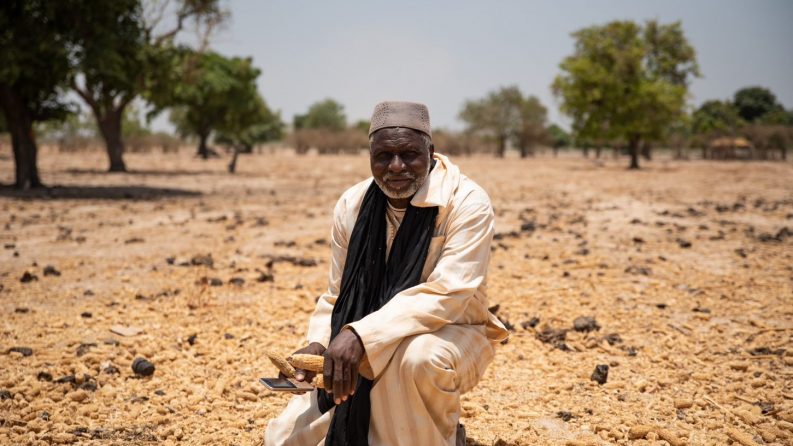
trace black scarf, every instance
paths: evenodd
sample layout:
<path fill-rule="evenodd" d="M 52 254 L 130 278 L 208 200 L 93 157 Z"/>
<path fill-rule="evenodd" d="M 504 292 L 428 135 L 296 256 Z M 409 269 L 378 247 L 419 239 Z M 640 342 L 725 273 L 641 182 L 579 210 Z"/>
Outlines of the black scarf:
<path fill-rule="evenodd" d="M 345 325 L 354 322 L 379 309 L 396 294 L 419 283 L 438 212 L 438 207 L 417 208 L 409 204 L 404 219 L 399 227 L 387 260 L 386 257 L 386 213 L 387 198 L 373 180 L 364 197 L 350 240 L 339 295 L 333 309 L 331 321 L 331 341 L 335 338 Z M 336 407 L 325 441 L 325 446 L 357 446 L 368 445 L 368 435 L 370 419 L 370 392 L 374 382 L 359 375 L 354 395 Z M 334 406 L 333 397 L 320 388 L 317 395 L 320 412 L 325 413 Z"/>

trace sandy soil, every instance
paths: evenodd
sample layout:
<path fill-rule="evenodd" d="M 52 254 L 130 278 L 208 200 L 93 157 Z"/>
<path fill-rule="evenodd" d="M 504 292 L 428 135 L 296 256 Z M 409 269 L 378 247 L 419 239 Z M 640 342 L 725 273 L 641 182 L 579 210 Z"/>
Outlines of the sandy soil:
<path fill-rule="evenodd" d="M 40 159 L 44 182 L 64 187 L 29 195 L 0 188 L 0 413 L 0 444 L 258 444 L 267 421 L 282 409 L 288 397 L 266 391 L 256 379 L 276 373 L 262 352 L 266 347 L 287 353 L 300 346 L 315 299 L 327 284 L 329 219 L 337 196 L 368 173 L 366 156 L 294 156 L 286 153 L 242 156 L 236 176 L 225 173 L 225 160 L 202 161 L 183 155 L 128 155 L 131 174 L 107 175 L 101 153 L 63 154 L 45 150 Z M 655 445 L 793 444 L 793 164 L 655 161 L 639 172 L 625 171 L 626 160 L 587 161 L 577 155 L 553 159 L 453 159 L 490 193 L 497 212 L 497 234 L 490 270 L 490 302 L 514 329 L 478 387 L 462 399 L 462 412 L 471 445 L 573 445 L 606 444 Z M 136 378 L 130 364 L 141 355 L 157 366 L 152 377 Z M 10 183 L 13 170 L 7 145 L 0 156 L 0 182 Z M 587 332 L 573 329 L 578 316 L 593 317 L 599 329 Z M 590 378 L 597 365 L 609 365 L 607 383 L 600 385 Z M 109 331 L 115 325 L 140 327 L 142 333 L 122 337 Z"/>

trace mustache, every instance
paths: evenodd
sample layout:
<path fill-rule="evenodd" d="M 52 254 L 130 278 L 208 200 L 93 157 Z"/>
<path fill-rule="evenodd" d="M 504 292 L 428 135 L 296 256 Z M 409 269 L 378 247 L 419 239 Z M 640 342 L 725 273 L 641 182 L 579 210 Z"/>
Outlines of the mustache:
<path fill-rule="evenodd" d="M 415 180 L 419 177 L 416 175 L 411 173 L 399 174 L 401 175 L 386 173 L 383 177 L 384 182 L 385 181 L 396 180 Z"/>

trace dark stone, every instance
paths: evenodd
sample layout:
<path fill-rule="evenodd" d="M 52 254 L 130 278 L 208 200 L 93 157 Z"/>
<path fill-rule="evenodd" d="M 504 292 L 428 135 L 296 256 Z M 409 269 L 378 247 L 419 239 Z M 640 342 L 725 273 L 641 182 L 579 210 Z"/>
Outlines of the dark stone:
<path fill-rule="evenodd" d="M 76 383 L 76 379 L 74 375 L 65 375 L 55 380 L 55 383 L 62 384 L 67 384 L 65 383 L 74 384 Z"/>
<path fill-rule="evenodd" d="M 535 221 L 531 221 L 529 222 L 523 223 L 520 228 L 521 231 L 530 233 L 535 231 L 537 226 Z"/>
<path fill-rule="evenodd" d="M 111 364 L 110 364 L 102 370 L 103 373 L 108 374 L 118 374 L 120 373 L 119 369 L 115 366 Z"/>
<path fill-rule="evenodd" d="M 642 244 L 646 242 L 641 238 L 639 237 L 633 237 L 632 241 L 637 244 Z"/>
<path fill-rule="evenodd" d="M 162 390 L 156 390 L 154 393 L 159 396 L 164 396 L 167 394 Z"/>
<path fill-rule="evenodd" d="M 539 318 L 538 317 L 534 317 L 530 319 L 531 320 L 521 322 L 521 327 L 525 330 L 529 330 L 527 329 L 535 327 L 537 326 L 539 322 Z"/>
<path fill-rule="evenodd" d="M 562 419 L 562 421 L 566 422 L 570 421 L 573 417 L 573 415 L 568 411 L 560 411 L 558 412 L 557 413 L 557 417 L 561 419 Z"/>
<path fill-rule="evenodd" d="M 707 314 L 711 313 L 711 310 L 707 308 L 698 307 L 698 306 L 692 309 L 693 312 L 698 312 Z"/>
<path fill-rule="evenodd" d="M 25 307 L 18 307 L 16 308 L 15 309 L 15 313 L 25 314 L 29 312 L 29 308 Z"/>
<path fill-rule="evenodd" d="M 37 374 L 37 380 L 50 382 L 54 379 L 53 378 L 51 374 L 47 372 L 42 371 Z"/>
<path fill-rule="evenodd" d="M 191 346 L 195 344 L 197 338 L 197 334 L 193 334 L 189 336 L 188 335 L 187 341 Z"/>
<path fill-rule="evenodd" d="M 554 347 L 563 351 L 570 351 L 569 347 L 565 343 L 567 329 L 555 329 L 551 327 L 546 327 L 536 334 L 536 338 L 542 342 L 552 344 Z"/>
<path fill-rule="evenodd" d="M 57 270 L 54 266 L 50 265 L 46 265 L 43 270 L 43 275 L 46 276 L 61 276 L 61 272 Z"/>
<path fill-rule="evenodd" d="M 38 280 L 37 276 L 27 271 L 25 271 L 19 280 L 20 280 L 21 283 L 27 283 Z"/>
<path fill-rule="evenodd" d="M 143 243 L 144 241 L 144 239 L 137 237 L 133 237 L 135 238 L 132 238 L 125 240 L 124 244 L 132 244 Z"/>
<path fill-rule="evenodd" d="M 617 333 L 611 333 L 607 335 L 603 338 L 608 342 L 608 344 L 612 346 L 619 343 L 623 343 L 622 342 L 621 336 Z"/>
<path fill-rule="evenodd" d="M 197 255 L 191 258 L 190 264 L 194 266 L 204 266 L 212 268 L 214 264 L 214 261 L 211 254 L 205 255 Z"/>
<path fill-rule="evenodd" d="M 90 312 L 82 312 L 81 315 L 81 317 L 86 318 L 90 318 L 92 317 L 92 313 Z"/>
<path fill-rule="evenodd" d="M 134 373 L 139 376 L 150 376 L 155 372 L 155 367 L 152 363 L 145 359 L 141 357 L 137 357 L 132 363 L 131 367 Z"/>
<path fill-rule="evenodd" d="M 9 352 L 13 352 L 20 353 L 22 356 L 27 357 L 32 355 L 33 354 L 33 350 L 31 348 L 27 347 L 13 347 L 9 349 Z"/>
<path fill-rule="evenodd" d="M 665 309 L 667 308 L 667 304 L 663 303 L 658 303 L 657 302 L 656 307 L 660 309 Z"/>
<path fill-rule="evenodd" d="M 625 273 L 636 275 L 643 275 L 648 276 L 652 275 L 652 269 L 648 267 L 629 266 L 629 267 L 624 270 Z"/>
<path fill-rule="evenodd" d="M 627 351 L 628 356 L 634 357 L 637 356 L 637 349 L 636 351 L 635 347 L 629 347 Z"/>
<path fill-rule="evenodd" d="M 246 281 L 242 278 L 238 277 L 234 277 L 229 280 L 230 285 L 231 284 L 237 286 L 242 286 L 245 282 Z"/>
<path fill-rule="evenodd" d="M 601 328 L 600 326 L 593 317 L 588 317 L 580 316 L 575 319 L 573 323 L 573 327 L 575 331 L 582 332 L 587 332 L 599 330 Z"/>
<path fill-rule="evenodd" d="M 13 399 L 13 395 L 10 391 L 6 390 L 0 390 L 0 400 L 8 400 Z"/>
<path fill-rule="evenodd" d="M 80 357 L 84 355 L 89 352 L 92 347 L 96 347 L 98 345 L 95 343 L 81 343 L 78 347 L 76 351 L 76 357 Z"/>
<path fill-rule="evenodd" d="M 273 282 L 274 278 L 273 274 L 270 273 L 260 272 L 259 276 L 256 278 L 257 282 L 263 283 L 264 282 Z"/>
<path fill-rule="evenodd" d="M 233 335 L 229 333 L 225 333 L 224 336 L 224 337 L 226 340 L 230 340 L 235 338 L 234 335 Z"/>
<path fill-rule="evenodd" d="M 97 386 L 96 381 L 92 378 L 85 380 L 85 381 L 77 387 L 81 389 L 93 392 L 97 390 Z"/>
<path fill-rule="evenodd" d="M 601 385 L 607 383 L 608 376 L 609 366 L 605 364 L 598 364 L 595 368 L 591 376 L 591 380 L 596 382 Z"/>
<path fill-rule="evenodd" d="M 50 415 L 48 412 L 44 411 L 39 415 L 39 418 L 45 421 L 49 421 L 50 419 Z"/>
<path fill-rule="evenodd" d="M 761 408 L 761 412 L 763 415 L 767 415 L 775 411 L 775 407 L 773 402 L 763 401 L 759 401 L 752 404 Z"/>
<path fill-rule="evenodd" d="M 692 245 L 693 244 L 689 241 L 682 239 L 678 238 L 676 241 L 681 248 L 690 248 Z"/>

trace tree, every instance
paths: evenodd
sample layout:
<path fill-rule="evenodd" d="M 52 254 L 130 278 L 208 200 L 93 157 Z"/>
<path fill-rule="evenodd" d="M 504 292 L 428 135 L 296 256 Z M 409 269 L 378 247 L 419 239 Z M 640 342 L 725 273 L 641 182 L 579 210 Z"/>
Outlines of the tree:
<path fill-rule="evenodd" d="M 548 135 L 545 127 L 546 123 L 547 110 L 536 96 L 530 96 L 526 98 L 522 98 L 519 106 L 520 118 L 520 122 L 515 134 L 516 144 L 519 149 L 522 157 L 533 156 L 535 147 L 540 144 L 544 143 L 547 139 Z"/>
<path fill-rule="evenodd" d="M 217 0 L 178 0 L 175 5 L 168 1 L 143 3 L 139 0 L 119 0 L 100 4 L 87 10 L 75 27 L 81 40 L 74 59 L 80 75 L 72 78 L 71 87 L 86 103 L 94 115 L 107 149 L 110 172 L 122 172 L 127 169 L 123 159 L 123 120 L 125 108 L 148 87 L 150 82 L 157 81 L 158 68 L 168 63 L 162 59 L 167 56 L 167 49 L 184 26 L 187 21 L 192 20 L 206 28 L 205 42 L 212 29 L 225 18 L 225 12 L 221 10 Z M 175 15 L 173 27 L 160 33 L 156 30 L 170 12 Z"/>
<path fill-rule="evenodd" d="M 507 143 L 516 133 L 521 123 L 521 105 L 523 101 L 522 94 L 517 86 L 501 87 L 495 91 L 488 93 L 486 97 L 478 100 L 469 100 L 465 102 L 459 115 L 460 119 L 466 123 L 469 132 L 483 134 L 497 142 L 497 156 L 502 157 L 506 154 Z"/>
<path fill-rule="evenodd" d="M 747 122 L 753 123 L 770 114 L 775 113 L 784 113 L 785 111 L 781 104 L 778 103 L 775 95 L 768 89 L 760 87 L 747 87 L 739 90 L 735 93 L 733 102 L 738 115 Z"/>
<path fill-rule="evenodd" d="M 293 123 L 295 129 L 322 129 L 334 131 L 343 131 L 346 127 L 346 117 L 344 111 L 344 106 L 332 99 L 329 98 L 322 101 L 312 104 L 306 114 L 300 115 L 295 115 Z"/>
<path fill-rule="evenodd" d="M 560 65 L 562 72 L 554 81 L 552 87 L 555 95 L 561 99 L 561 110 L 573 118 L 573 129 L 577 139 L 592 140 L 626 140 L 631 157 L 630 168 L 637 168 L 640 143 L 662 139 L 667 126 L 683 113 L 690 77 L 699 75 L 695 52 L 684 36 L 680 22 L 664 25 L 649 21 L 642 27 L 632 21 L 615 21 L 604 25 L 585 28 L 572 34 L 576 41 L 574 54 L 564 59 Z"/>
<path fill-rule="evenodd" d="M 254 145 L 280 139 L 283 134 L 283 124 L 279 113 L 272 112 L 261 97 L 257 94 L 253 99 L 255 103 L 251 113 L 236 118 L 230 114 L 231 119 L 223 123 L 215 138 L 216 142 L 229 146 L 241 153 L 251 153 Z"/>
<path fill-rule="evenodd" d="M 692 115 L 692 129 L 695 134 L 710 136 L 722 136 L 732 133 L 744 124 L 744 122 L 733 105 L 727 101 L 711 100 L 703 103 Z"/>
<path fill-rule="evenodd" d="M 572 143 L 572 138 L 569 133 L 556 124 L 552 124 L 547 128 L 547 132 L 549 136 L 551 146 L 554 148 L 555 155 L 559 148 L 563 148 L 570 147 Z"/>
<path fill-rule="evenodd" d="M 171 111 L 171 119 L 181 136 L 196 136 L 199 141 L 197 154 L 206 160 L 211 155 L 207 144 L 213 131 L 224 131 L 227 136 L 238 138 L 255 123 L 260 123 L 266 107 L 258 94 L 255 81 L 261 72 L 253 66 L 251 58 L 228 58 L 214 52 L 199 53 L 181 47 L 174 59 L 178 61 L 170 72 L 170 79 L 161 82 L 159 90 L 152 92 L 150 99 L 158 108 L 173 107 Z"/>
<path fill-rule="evenodd" d="M 61 92 L 67 84 L 70 68 L 69 61 L 73 39 L 73 24 L 81 12 L 80 4 L 68 0 L 55 2 L 43 0 L 6 0 L 0 8 L 0 96 L 0 102 L 5 122 L 11 137 L 15 166 L 15 187 L 22 189 L 42 187 L 37 166 L 37 148 L 33 123 L 64 118 L 69 110 L 69 106 L 63 99 Z"/>

